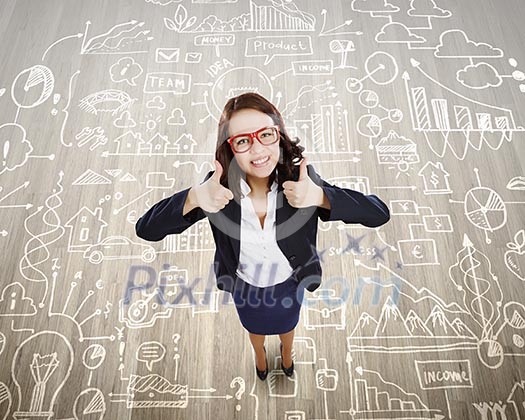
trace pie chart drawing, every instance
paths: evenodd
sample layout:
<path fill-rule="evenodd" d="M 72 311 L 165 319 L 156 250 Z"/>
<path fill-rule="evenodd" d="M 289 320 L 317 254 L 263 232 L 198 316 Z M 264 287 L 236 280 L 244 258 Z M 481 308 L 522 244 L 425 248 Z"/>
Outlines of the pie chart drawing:
<path fill-rule="evenodd" d="M 507 213 L 505 204 L 499 194 L 490 188 L 481 187 L 477 187 L 470 190 L 466 193 L 464 204 L 465 214 L 470 222 L 475 226 L 483 230 L 492 232 L 500 228 L 505 225 L 507 218 Z"/>
<path fill-rule="evenodd" d="M 48 67 L 41 65 L 36 65 L 22 71 L 18 74 L 13 82 L 11 89 L 12 98 L 16 105 L 22 108 L 32 108 L 38 106 L 47 100 L 53 92 L 55 81 L 52 71 Z"/>
<path fill-rule="evenodd" d="M 382 131 L 382 124 L 380 119 L 377 115 L 371 114 L 364 115 L 358 120 L 357 127 L 358 132 L 365 137 L 371 138 L 375 138 L 379 137 Z"/>
<path fill-rule="evenodd" d="M 371 109 L 376 108 L 379 104 L 379 98 L 376 92 L 369 90 L 365 90 L 360 93 L 359 98 L 359 102 L 365 107 L 369 109 Z"/>

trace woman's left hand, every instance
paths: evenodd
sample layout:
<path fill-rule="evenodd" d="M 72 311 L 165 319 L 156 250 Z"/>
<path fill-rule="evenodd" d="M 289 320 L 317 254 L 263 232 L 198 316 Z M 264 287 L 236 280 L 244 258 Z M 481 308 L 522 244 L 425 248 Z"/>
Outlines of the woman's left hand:
<path fill-rule="evenodd" d="M 307 168 L 306 157 L 304 157 L 300 165 L 299 181 L 287 181 L 283 182 L 284 193 L 290 205 L 296 208 L 302 208 L 312 206 L 319 206 L 322 202 L 323 195 L 324 193 L 321 187 L 314 183 L 314 181 L 307 175 Z"/>

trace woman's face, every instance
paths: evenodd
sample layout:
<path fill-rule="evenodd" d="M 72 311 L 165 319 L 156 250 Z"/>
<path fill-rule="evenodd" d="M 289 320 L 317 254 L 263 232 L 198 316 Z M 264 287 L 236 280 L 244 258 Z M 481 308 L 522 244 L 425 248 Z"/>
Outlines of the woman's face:
<path fill-rule="evenodd" d="M 280 152 L 280 141 L 270 145 L 264 145 L 255 139 L 252 146 L 248 151 L 240 153 L 233 152 L 240 168 L 249 176 L 261 178 L 265 178 L 269 176 L 276 166 L 279 160 Z M 229 126 L 229 136 L 245 133 L 251 133 L 261 128 L 269 126 L 276 125 L 270 116 L 262 112 L 252 109 L 242 109 L 234 113 L 230 119 Z M 256 166 L 253 161 L 269 157 L 268 162 L 262 166 Z"/>

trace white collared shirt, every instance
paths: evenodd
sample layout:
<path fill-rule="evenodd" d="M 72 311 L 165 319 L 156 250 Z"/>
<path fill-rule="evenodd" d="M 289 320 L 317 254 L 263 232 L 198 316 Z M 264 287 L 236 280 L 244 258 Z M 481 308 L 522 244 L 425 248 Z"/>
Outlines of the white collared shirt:
<path fill-rule="evenodd" d="M 277 178 L 273 183 L 270 190 L 267 194 L 267 210 L 264 222 L 264 227 L 262 228 L 251 199 L 248 195 L 251 189 L 246 181 L 241 178 L 241 191 L 244 196 L 241 200 L 241 231 L 239 265 L 235 273 L 244 281 L 258 287 L 267 287 L 283 282 L 292 274 L 293 270 L 288 260 L 279 247 L 276 240 L 276 226 Z"/>

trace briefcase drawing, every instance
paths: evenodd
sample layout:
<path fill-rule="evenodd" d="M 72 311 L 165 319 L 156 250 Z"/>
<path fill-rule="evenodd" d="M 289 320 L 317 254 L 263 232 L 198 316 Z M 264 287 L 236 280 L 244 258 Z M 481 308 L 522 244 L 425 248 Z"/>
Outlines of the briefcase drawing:
<path fill-rule="evenodd" d="M 336 291 L 333 289 L 318 289 L 315 296 L 305 298 L 307 303 L 305 306 L 305 328 L 311 330 L 322 327 L 334 327 L 337 329 L 341 330 L 345 328 L 345 313 L 346 308 L 343 299 L 335 296 Z"/>

